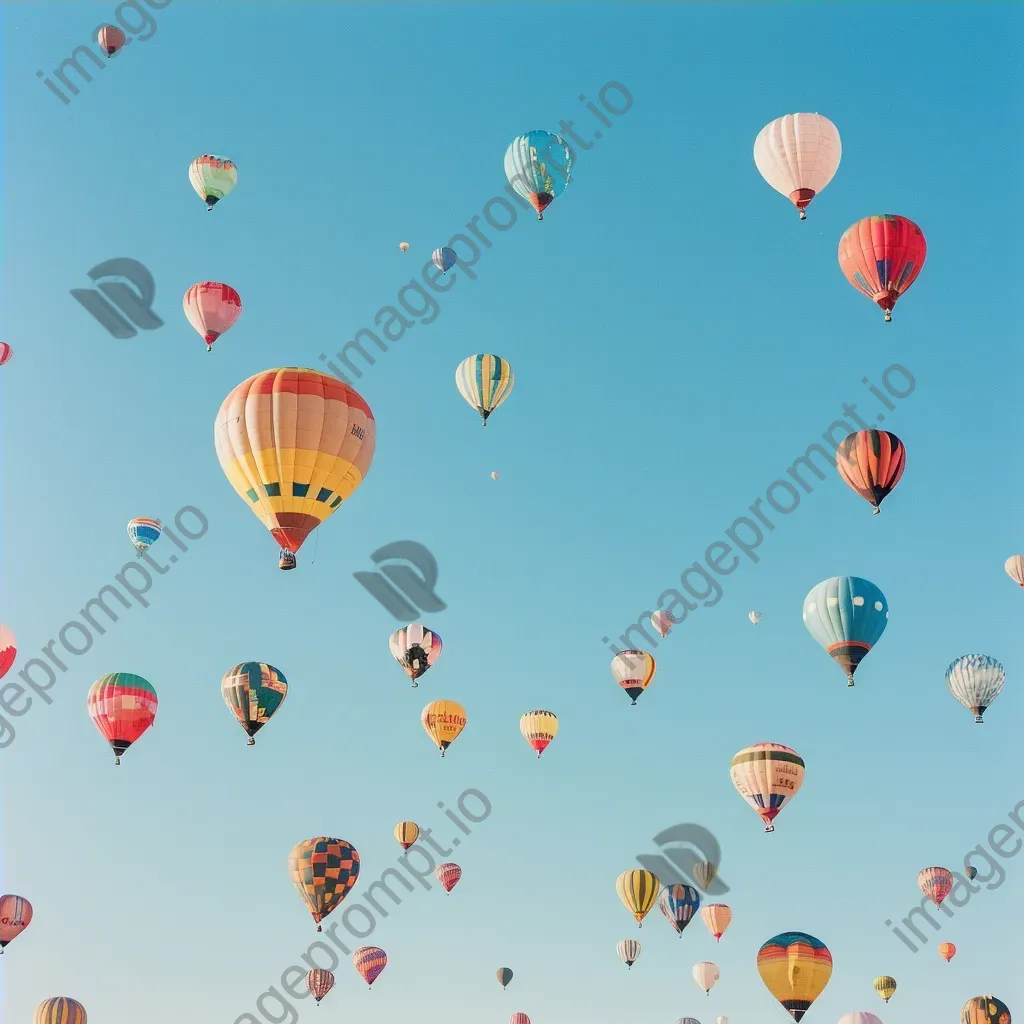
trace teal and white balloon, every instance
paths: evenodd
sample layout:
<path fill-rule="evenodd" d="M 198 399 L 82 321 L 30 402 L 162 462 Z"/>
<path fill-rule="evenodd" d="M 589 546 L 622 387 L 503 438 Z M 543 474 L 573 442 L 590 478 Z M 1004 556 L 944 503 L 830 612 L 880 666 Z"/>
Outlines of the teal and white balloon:
<path fill-rule="evenodd" d="M 950 692 L 961 704 L 975 715 L 975 724 L 983 724 L 983 712 L 990 706 L 1002 690 L 1005 682 L 1005 672 L 1003 666 L 995 659 L 989 656 L 980 654 L 964 655 L 951 664 L 946 673 L 946 683 Z"/>
<path fill-rule="evenodd" d="M 458 260 L 457 254 L 450 247 L 441 247 L 434 250 L 432 257 L 432 261 L 435 266 L 444 273 L 456 264 Z"/>
<path fill-rule="evenodd" d="M 885 597 L 876 585 L 859 577 L 845 576 L 827 579 L 818 584 L 808 593 L 803 606 L 803 621 L 810 634 L 837 662 L 846 673 L 849 687 L 854 685 L 854 675 L 861 661 L 877 642 L 885 630 L 888 619 L 888 607 Z"/>
<path fill-rule="evenodd" d="M 564 192 L 571 180 L 572 153 L 560 136 L 541 130 L 536 130 L 517 137 L 509 146 L 504 159 L 505 174 L 516 193 L 531 203 L 538 215 L 538 220 L 543 220 L 543 212 L 552 201 Z"/>
<path fill-rule="evenodd" d="M 492 354 L 479 354 L 468 357 L 458 366 L 455 376 L 457 387 L 462 396 L 481 416 L 484 426 L 492 412 L 502 404 L 511 392 L 515 382 L 515 375 L 507 360 Z"/>

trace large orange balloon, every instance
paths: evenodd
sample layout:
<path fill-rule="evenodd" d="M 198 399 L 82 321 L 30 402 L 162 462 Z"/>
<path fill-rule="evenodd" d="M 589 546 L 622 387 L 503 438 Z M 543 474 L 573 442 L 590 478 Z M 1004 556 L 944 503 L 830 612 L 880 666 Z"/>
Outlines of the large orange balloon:
<path fill-rule="evenodd" d="M 261 372 L 235 387 L 223 402 L 215 423 L 215 448 L 222 468 L 230 483 L 282 547 L 280 567 L 287 570 L 295 566 L 294 556 L 313 529 L 330 516 L 361 484 L 372 462 L 375 446 L 375 422 L 370 409 L 357 392 L 334 377 L 315 370 L 288 367 Z"/>
<path fill-rule="evenodd" d="M 841 268 L 850 283 L 884 310 L 886 321 L 892 321 L 891 311 L 899 297 L 914 283 L 924 265 L 927 249 L 925 237 L 920 227 L 905 217 L 886 214 L 867 217 L 848 228 L 840 239 L 838 253 Z"/>
<path fill-rule="evenodd" d="M 841 477 L 848 486 L 873 506 L 874 514 L 878 514 L 882 502 L 900 481 L 906 467 L 906 451 L 902 441 L 895 435 L 887 431 L 869 429 L 850 433 L 836 452 L 837 468 Z"/>

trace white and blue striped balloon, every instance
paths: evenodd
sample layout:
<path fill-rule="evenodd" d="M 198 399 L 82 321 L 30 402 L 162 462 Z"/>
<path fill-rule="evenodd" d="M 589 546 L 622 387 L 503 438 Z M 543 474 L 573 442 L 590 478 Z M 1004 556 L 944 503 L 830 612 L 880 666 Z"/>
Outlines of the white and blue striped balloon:
<path fill-rule="evenodd" d="M 1005 672 L 1003 666 L 995 659 L 989 656 L 980 654 L 972 654 L 963 656 L 952 663 L 947 670 L 945 678 L 950 693 L 965 707 L 975 714 L 975 724 L 982 724 L 984 711 L 990 706 L 1001 691 L 1005 682 Z"/>
<path fill-rule="evenodd" d="M 458 257 L 454 250 L 448 247 L 440 247 L 434 250 L 432 257 L 432 261 L 436 267 L 444 273 L 458 262 Z"/>

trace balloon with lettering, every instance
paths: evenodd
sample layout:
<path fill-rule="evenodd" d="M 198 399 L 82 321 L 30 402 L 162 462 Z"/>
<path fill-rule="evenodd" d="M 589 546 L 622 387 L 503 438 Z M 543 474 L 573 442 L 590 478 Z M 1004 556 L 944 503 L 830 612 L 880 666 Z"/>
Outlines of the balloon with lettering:
<path fill-rule="evenodd" d="M 0 678 L 6 675 L 15 662 L 17 654 L 17 643 L 16 638 L 12 630 L 4 624 L 0 622 Z"/>
<path fill-rule="evenodd" d="M 408 850 L 415 843 L 419 836 L 420 832 L 418 825 L 414 822 L 410 821 L 402 821 L 395 826 L 394 835 L 403 850 Z"/>
<path fill-rule="evenodd" d="M 306 975 L 305 980 L 308 990 L 314 997 L 317 1005 L 328 994 L 335 984 L 335 977 L 331 971 L 324 969 L 311 969 Z"/>
<path fill-rule="evenodd" d="M 720 971 L 718 965 L 711 962 L 699 962 L 692 969 L 692 975 L 695 981 L 702 990 L 708 995 L 720 977 Z"/>
<path fill-rule="evenodd" d="M 950 871 L 942 867 L 928 867 L 920 871 L 917 879 L 918 885 L 923 894 L 930 899 L 935 906 L 939 906 L 953 888 L 954 878 Z"/>
<path fill-rule="evenodd" d="M 895 979 L 890 976 L 880 976 L 873 982 L 873 988 L 886 1004 L 895 992 L 897 987 Z"/>
<path fill-rule="evenodd" d="M 680 937 L 686 927 L 693 918 L 700 906 L 700 895 L 695 887 L 677 883 L 666 887 L 662 892 L 658 902 L 659 908 Z"/>
<path fill-rule="evenodd" d="M 798 1023 L 826 986 L 831 976 L 833 966 L 830 951 L 819 939 L 802 932 L 787 932 L 775 936 L 764 943 L 757 954 L 757 969 L 767 988 Z"/>
<path fill-rule="evenodd" d="M 504 169 L 509 182 L 517 194 L 531 203 L 537 213 L 538 220 L 542 222 L 544 210 L 565 191 L 571 181 L 572 156 L 568 147 L 560 136 L 540 129 L 516 137 L 507 149 L 504 160 Z"/>
<path fill-rule="evenodd" d="M 938 949 L 939 954 L 948 964 L 956 954 L 956 947 L 953 943 L 946 942 L 939 944 Z"/>
<path fill-rule="evenodd" d="M 352 963 L 370 987 L 387 965 L 388 960 L 386 952 L 379 947 L 371 946 L 364 946 L 355 950 L 352 956 Z"/>
<path fill-rule="evenodd" d="M 289 854 L 289 869 L 292 882 L 317 924 L 317 931 L 322 932 L 321 922 L 340 905 L 355 884 L 359 874 L 360 862 L 357 850 L 345 840 L 321 836 L 299 842 Z"/>
<path fill-rule="evenodd" d="M 772 188 L 789 199 L 797 209 L 801 220 L 806 220 L 805 210 L 815 196 L 827 186 L 837 171 L 841 157 L 841 142 L 837 128 L 827 117 L 814 113 L 796 113 L 784 115 L 765 126 L 755 138 L 753 155 L 757 169 Z"/>
<path fill-rule="evenodd" d="M 699 861 L 692 867 L 692 877 L 697 884 L 704 892 L 708 892 L 710 886 L 717 874 L 717 866 L 709 861 Z"/>
<path fill-rule="evenodd" d="M 521 718 L 520 723 L 521 733 L 531 748 L 536 751 L 538 759 L 558 733 L 558 719 L 554 713 L 544 710 L 527 711 Z"/>
<path fill-rule="evenodd" d="M 651 617 L 652 625 L 662 638 L 666 637 L 669 632 L 676 621 L 666 613 L 661 611 L 655 611 Z"/>
<path fill-rule="evenodd" d="M 233 189 L 237 183 L 237 167 L 232 161 L 225 157 L 209 154 L 205 154 L 193 159 L 189 169 L 189 180 L 199 196 L 207 205 L 207 212 L 212 211 L 217 202 L 226 197 Z"/>
<path fill-rule="evenodd" d="M 638 926 L 642 928 L 642 921 L 658 900 L 661 884 L 657 876 L 650 871 L 638 869 L 631 869 L 622 873 L 616 881 L 616 890 L 622 902 L 638 922 Z"/>
<path fill-rule="evenodd" d="M 76 1000 L 68 997 L 54 997 L 45 1000 L 37 1006 L 33 1020 L 33 1024 L 87 1024 L 88 1019 L 84 1006 Z"/>
<path fill-rule="evenodd" d="M 871 429 L 851 433 L 836 450 L 836 464 L 840 476 L 849 487 L 872 505 L 874 514 L 879 514 L 882 501 L 896 486 L 902 477 L 906 466 L 906 451 L 902 441 L 893 433 Z"/>
<path fill-rule="evenodd" d="M 12 346 L 5 342 L 0 342 L 0 365 L 4 365 L 12 358 L 13 352 Z"/>
<path fill-rule="evenodd" d="M 447 893 L 450 893 L 462 876 L 462 870 L 460 866 L 452 862 L 447 862 L 438 866 L 435 871 L 435 875 L 440 883 Z"/>
<path fill-rule="evenodd" d="M 884 1024 L 875 1014 L 864 1011 L 858 1011 L 856 1012 L 848 1013 L 839 1018 L 838 1024 Z"/>
<path fill-rule="evenodd" d="M 515 375 L 509 363 L 501 357 L 490 354 L 479 354 L 468 357 L 457 367 L 455 377 L 458 390 L 467 403 L 479 413 L 486 428 L 488 416 L 506 400 L 514 387 Z"/>
<path fill-rule="evenodd" d="M 1018 554 L 1014 554 L 1007 559 L 1004 565 L 1004 569 L 1011 579 L 1024 589 L 1024 555 Z"/>
<path fill-rule="evenodd" d="M 219 282 L 205 281 L 190 286 L 183 299 L 183 308 L 189 322 L 206 342 L 208 352 L 212 350 L 213 343 L 236 323 L 242 312 L 242 306 L 239 294 L 233 287 Z"/>
<path fill-rule="evenodd" d="M 732 919 L 732 912 L 730 906 L 723 904 L 708 904 L 701 908 L 700 913 L 703 921 L 716 940 L 720 941 Z"/>
<path fill-rule="evenodd" d="M 806 596 L 803 607 L 803 621 L 811 635 L 841 667 L 847 675 L 848 686 L 854 686 L 854 675 L 860 663 L 882 636 L 888 622 L 888 608 L 884 594 L 872 583 L 859 577 L 846 576 L 827 579 L 816 585 Z"/>
<path fill-rule="evenodd" d="M 777 743 L 765 742 L 752 745 L 738 752 L 731 761 L 730 774 L 734 787 L 765 823 L 765 832 L 774 832 L 774 821 L 785 805 L 799 792 L 804 778 L 805 766 L 801 757 L 792 749 Z"/>
<path fill-rule="evenodd" d="M 139 554 L 145 551 L 162 535 L 163 529 L 159 520 L 145 517 L 138 517 L 128 521 L 127 531 L 129 537 Z"/>
<path fill-rule="evenodd" d="M 1005 682 L 1005 672 L 1002 665 L 995 659 L 987 655 L 972 654 L 963 656 L 952 663 L 946 672 L 946 683 L 950 693 L 966 708 L 974 714 L 976 724 L 983 724 L 983 714 L 990 706 L 1002 690 Z"/>
<path fill-rule="evenodd" d="M 748 619 L 752 624 L 757 625 L 761 618 L 761 612 L 753 610 L 748 613 Z"/>
<path fill-rule="evenodd" d="M 886 323 L 892 320 L 892 311 L 897 301 L 917 279 L 925 262 L 927 249 L 925 237 L 920 227 L 908 219 L 899 215 L 886 214 L 866 217 L 848 228 L 839 240 L 838 255 L 840 266 L 850 284 L 884 310 Z"/>
<path fill-rule="evenodd" d="M 655 659 L 648 652 L 640 650 L 629 650 L 616 653 L 611 662 L 612 675 L 632 701 L 632 705 L 636 705 L 637 699 L 652 681 L 656 671 Z"/>
<path fill-rule="evenodd" d="M 964 1005 L 961 1012 L 961 1024 L 1012 1024 L 1010 1012 L 1006 1004 L 999 999 L 992 995 L 980 995 L 968 1000 Z"/>
<path fill-rule="evenodd" d="M 973 866 L 967 866 L 965 873 L 967 878 L 973 881 L 976 877 L 978 873 L 977 869 Z"/>
<path fill-rule="evenodd" d="M 33 915 L 33 909 L 31 903 L 23 897 L 15 895 L 0 896 L 0 952 L 30 925 Z"/>
<path fill-rule="evenodd" d="M 107 741 L 115 754 L 115 765 L 120 765 L 120 756 L 152 726 L 158 706 L 158 698 L 153 686 L 140 676 L 129 673 L 110 673 L 95 681 L 87 694 L 87 709 L 96 728 Z"/>
<path fill-rule="evenodd" d="M 617 947 L 617 951 L 620 958 L 630 969 L 632 965 L 638 958 L 641 951 L 641 945 L 636 939 L 625 939 L 618 942 Z"/>
<path fill-rule="evenodd" d="M 391 635 L 389 642 L 390 651 L 412 682 L 413 687 L 418 687 L 418 680 L 438 659 L 442 650 L 442 640 L 435 632 L 420 624 L 414 623 L 400 629 Z"/>
<path fill-rule="evenodd" d="M 512 970 L 506 967 L 498 969 L 496 973 L 497 979 L 504 990 L 513 978 L 513 974 Z"/>
<path fill-rule="evenodd" d="M 462 732 L 467 722 L 466 712 L 463 707 L 454 701 L 441 700 L 432 702 L 425 707 L 421 714 L 421 723 L 439 750 L 443 759 L 449 746 Z"/>
<path fill-rule="evenodd" d="M 434 250 L 432 257 L 432 261 L 435 266 L 444 273 L 449 269 L 457 264 L 458 258 L 454 250 L 449 247 L 440 247 Z"/>
<path fill-rule="evenodd" d="M 110 25 L 102 25 L 98 31 L 97 36 L 97 41 L 100 47 L 109 57 L 121 50 L 126 43 L 127 37 L 123 30 L 116 26 Z"/>
<path fill-rule="evenodd" d="M 220 466 L 238 495 L 266 527 L 283 551 L 278 565 L 283 569 L 295 568 L 295 555 L 311 532 L 336 511 L 360 486 L 372 463 L 375 446 L 375 422 L 370 409 L 356 391 L 333 376 L 315 370 L 287 367 L 257 373 L 234 388 L 222 404 L 215 423 L 215 446 Z"/>
<path fill-rule="evenodd" d="M 255 745 L 254 736 L 273 716 L 281 706 L 288 692 L 287 681 L 280 670 L 266 663 L 249 662 L 239 664 L 228 670 L 222 678 L 222 696 L 228 708 L 242 727 L 248 738 L 247 745 Z"/>

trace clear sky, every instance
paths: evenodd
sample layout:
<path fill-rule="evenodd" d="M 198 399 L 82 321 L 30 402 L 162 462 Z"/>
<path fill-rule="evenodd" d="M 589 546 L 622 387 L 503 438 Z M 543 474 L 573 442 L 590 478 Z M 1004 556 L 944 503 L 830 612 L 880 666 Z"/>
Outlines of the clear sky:
<path fill-rule="evenodd" d="M 1002 563 L 1020 549 L 1020 9 L 1008 4 L 278 4 L 173 2 L 66 105 L 40 81 L 115 12 L 112 2 L 4 4 L 4 291 L 0 335 L 16 352 L 0 373 L 5 433 L 3 619 L 19 637 L 19 671 L 133 557 L 125 522 L 196 506 L 210 526 L 104 635 L 19 719 L 2 757 L 2 890 L 30 897 L 37 919 L 1 958 L 4 1022 L 24 1024 L 46 996 L 79 998 L 94 1024 L 233 1024 L 245 1013 L 290 1024 L 293 1014 L 260 997 L 307 948 L 315 927 L 287 877 L 286 856 L 297 840 L 326 833 L 354 843 L 364 868 L 352 900 L 398 858 L 392 826 L 408 817 L 447 841 L 459 833 L 436 805 L 475 787 L 493 807 L 452 856 L 465 870 L 457 889 L 410 892 L 370 936 L 392 959 L 371 992 L 345 961 L 324 1004 L 295 1003 L 301 1021 L 504 1023 L 517 1010 L 538 1024 L 729 1018 L 730 1024 L 788 1021 L 757 977 L 755 953 L 776 932 L 803 929 L 830 946 L 836 970 L 806 1024 L 868 1009 L 890 1024 L 955 1020 L 966 998 L 991 991 L 1020 1012 L 1020 853 L 915 955 L 885 927 L 919 904 L 916 872 L 934 863 L 955 869 L 1024 796 L 1020 757 L 1022 601 Z M 584 141 L 570 186 L 539 222 L 525 210 L 505 234 L 490 229 L 471 280 L 459 267 L 432 323 L 416 324 L 355 383 L 377 418 L 377 454 L 363 487 L 300 552 L 297 572 L 280 573 L 275 543 L 226 482 L 213 451 L 213 418 L 233 385 L 271 366 L 321 366 L 495 196 L 504 194 L 503 153 L 514 135 L 567 121 Z M 617 637 L 854 401 L 867 420 L 883 408 L 864 386 L 898 362 L 916 382 L 885 423 L 907 443 L 908 472 L 878 517 L 832 473 L 722 582 L 722 599 L 696 612 L 657 647 L 658 676 L 634 708 L 612 680 L 604 636 Z M 698 920 L 678 940 L 656 909 L 638 933 L 613 884 L 663 828 L 697 822 L 717 836 L 734 922 L 719 946 Z M 441 659 L 414 691 L 387 649 L 396 622 L 352 579 L 379 546 L 408 538 L 436 555 L 444 611 L 425 619 L 445 640 Z M 839 272 L 835 247 L 848 224 L 883 211 L 910 216 L 928 235 L 928 263 L 889 323 Z M 789 111 L 820 111 L 842 134 L 843 162 L 805 221 L 756 172 L 751 145 L 762 125 Z M 824 577 L 866 576 L 887 595 L 890 624 L 851 688 L 800 621 L 804 594 Z M 162 328 L 115 340 L 70 297 L 95 265 L 118 256 L 141 260 L 153 273 Z M 730 757 L 759 740 L 792 745 L 807 762 L 805 785 L 770 836 L 731 786 Z M 157 724 L 116 767 L 84 709 L 89 684 L 111 670 L 143 674 L 160 694 Z M 241 660 L 269 661 L 288 676 L 289 698 L 252 750 L 220 699 L 221 675 Z M 516 388 L 485 429 L 454 387 L 455 366 L 473 352 L 494 352 L 512 362 Z M 981 727 L 945 690 L 945 667 L 969 651 L 999 657 L 1009 681 Z M 205 278 L 234 285 L 245 312 L 209 355 L 183 316 L 180 296 Z M 240 167 L 237 190 L 209 215 L 188 182 L 188 163 L 204 151 L 228 155 Z M 470 723 L 442 761 L 418 723 L 425 702 L 443 697 L 463 703 Z M 562 730 L 539 762 L 519 735 L 520 714 L 550 707 Z M 627 88 L 633 105 L 605 127 L 587 108 L 610 80 Z M 707 998 L 689 976 L 696 961 L 716 960 L 722 979 Z M 644 949 L 631 972 L 616 959 L 615 942 L 635 935 Z M 900 983 L 887 1007 L 870 986 L 884 972 Z M 165 536 L 151 552 L 162 566 L 176 549 Z M 934 947 L 947 938 L 960 950 L 947 966 Z M 500 965 L 516 972 L 507 992 L 493 978 Z"/>

